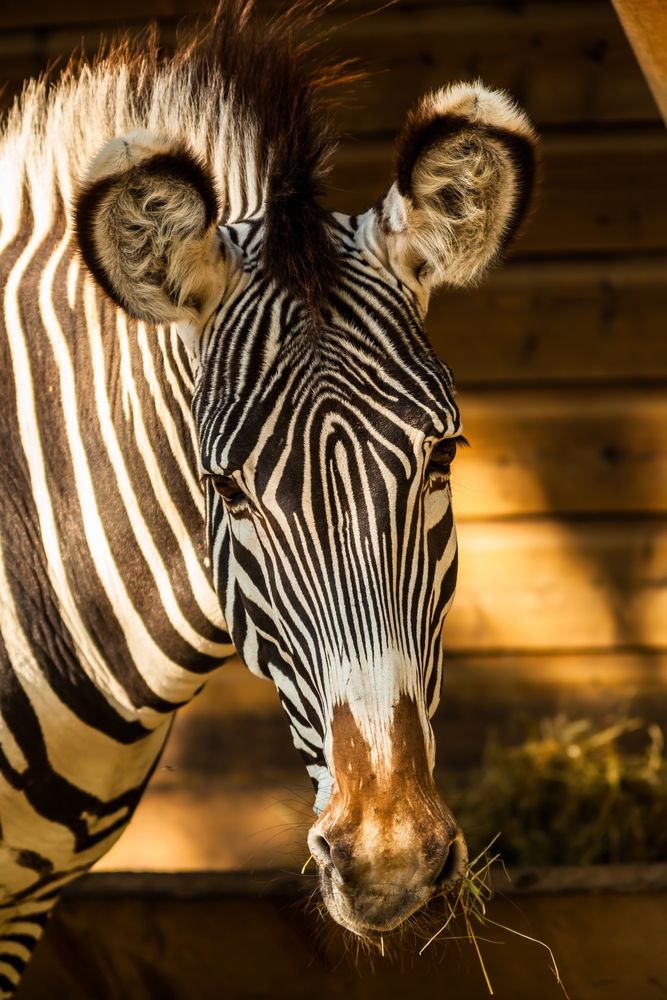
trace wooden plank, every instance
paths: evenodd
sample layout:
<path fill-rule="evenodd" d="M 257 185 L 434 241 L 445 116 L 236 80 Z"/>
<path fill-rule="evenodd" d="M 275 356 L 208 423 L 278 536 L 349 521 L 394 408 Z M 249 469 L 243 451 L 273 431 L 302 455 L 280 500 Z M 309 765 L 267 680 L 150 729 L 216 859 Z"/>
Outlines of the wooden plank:
<path fill-rule="evenodd" d="M 242 895 L 253 898 L 269 895 L 295 898 L 305 893 L 303 877 L 298 873 L 267 869 L 263 871 L 188 870 L 175 872 L 120 870 L 92 872 L 69 884 L 63 891 L 64 896 L 112 899 L 131 896 L 158 899 L 200 900 L 214 896 L 218 898 Z M 604 893 L 613 896 L 623 893 L 667 891 L 667 862 L 562 865 L 550 867 L 511 866 L 504 870 L 490 869 L 489 885 L 496 891 L 523 898 L 538 895 L 557 895 L 578 892 Z"/>
<path fill-rule="evenodd" d="M 538 514 L 667 513 L 667 395 L 663 388 L 641 390 L 580 388 L 531 390 L 499 388 L 488 392 L 461 392 L 458 400 L 464 420 L 464 431 L 473 447 L 460 451 L 452 472 L 455 508 L 458 519 Z"/>
<path fill-rule="evenodd" d="M 319 917 L 314 903 L 309 906 L 300 894 L 286 899 L 281 871 L 275 892 L 265 872 L 254 875 L 267 889 L 194 899 L 147 897 L 136 891 L 123 896 L 69 894 L 57 909 L 15 1000 L 46 1000 L 61 996 L 73 1000 L 110 1000 L 172 998 L 206 1000 L 240 1000 L 247 997 L 304 1000 L 394 1000 L 409 996 L 432 1000 L 452 997 L 476 1000 L 488 995 L 473 945 L 465 939 L 465 929 L 455 924 L 454 941 L 436 940 L 421 958 L 417 953 L 428 938 L 418 923 L 414 933 L 385 936 L 387 955 L 351 951 L 350 937 Z M 517 897 L 506 884 L 489 905 L 489 918 L 501 926 L 475 930 L 495 994 L 504 1000 L 558 1000 L 565 995 L 553 974 L 547 953 L 533 941 L 546 941 L 553 950 L 568 996 L 581 1000 L 660 1000 L 667 978 L 664 941 L 667 930 L 667 894 L 662 886 L 642 893 L 634 883 L 610 896 L 580 882 L 562 892 L 542 891 Z M 437 931 L 446 907 L 436 902 L 429 910 L 429 934 Z M 501 928 L 508 927 L 534 940 L 526 940 Z M 310 891 L 313 879 L 301 880 Z"/>
<path fill-rule="evenodd" d="M 650 652 L 629 654 L 609 653 L 472 655 L 467 657 L 454 655 L 447 656 L 443 696 L 433 722 L 438 750 L 437 769 L 440 786 L 447 792 L 459 773 L 481 763 L 490 735 L 504 744 L 514 744 L 537 726 L 540 720 L 562 715 L 570 719 L 591 719 L 595 724 L 604 725 L 628 718 L 638 719 L 667 728 L 667 656 Z M 629 741 L 632 747 L 645 747 L 645 735 L 639 733 Z"/>
<path fill-rule="evenodd" d="M 233 784 L 211 774 L 205 775 L 183 771 L 170 787 L 157 783 L 147 791 L 129 827 L 123 836 L 97 864 L 96 869 L 102 871 L 121 870 L 171 871 L 204 869 L 227 870 L 276 867 L 299 871 L 307 859 L 306 834 L 312 820 L 312 786 L 303 767 L 299 768 L 298 756 L 293 749 L 295 767 L 281 781 L 277 779 L 270 784 L 246 770 Z"/>
<path fill-rule="evenodd" d="M 445 627 L 445 645 L 450 655 L 459 653 L 522 652 L 569 652 L 641 650 L 667 650 L 667 521 L 663 518 L 629 519 L 624 520 L 589 518 L 550 520 L 542 517 L 502 521 L 461 521 L 458 526 L 460 546 L 459 584 L 455 602 Z"/>
<path fill-rule="evenodd" d="M 548 135 L 543 138 L 543 178 L 533 216 L 515 243 L 512 255 L 519 256 L 576 253 L 615 253 L 663 250 L 667 245 L 667 200 L 664 196 L 664 178 L 667 174 L 667 136 L 661 127 L 630 132 L 603 132 L 576 134 Z M 392 181 L 394 157 L 392 141 L 349 141 L 340 151 L 333 171 L 331 193 L 326 200 L 339 211 L 358 212 L 368 209 Z"/>
<path fill-rule="evenodd" d="M 631 52 L 609 8 L 566 2 L 557 4 L 491 5 L 452 11 L 442 7 L 424 11 L 389 10 L 351 25 L 333 38 L 335 45 L 347 55 L 360 56 L 362 65 L 385 75 L 371 79 L 359 98 L 359 110 L 344 123 L 353 131 L 392 131 L 401 126 L 406 112 L 420 94 L 458 79 L 480 78 L 490 85 L 507 89 L 539 125 L 587 122 L 655 120 L 656 114 L 645 84 L 631 64 Z"/>
<path fill-rule="evenodd" d="M 101 870 L 157 870 L 234 869 L 278 866 L 300 868 L 304 860 L 304 834 L 311 822 L 312 789 L 299 756 L 291 744 L 286 721 L 276 699 L 264 705 L 264 714 L 229 712 L 225 696 L 232 684 L 253 693 L 259 683 L 239 663 L 223 668 L 230 673 L 225 684 L 216 678 L 195 702 L 180 713 L 162 762 L 127 833 L 96 867 Z M 570 718 L 590 718 L 602 724 L 627 717 L 667 724 L 667 657 L 663 654 L 578 654 L 555 655 L 448 657 L 443 699 L 433 722 L 438 749 L 437 779 L 446 796 L 458 774 L 480 763 L 490 731 L 500 740 L 510 743 L 541 719 L 564 713 Z M 228 747 L 222 756 L 216 734 L 223 729 L 228 732 Z"/>
<path fill-rule="evenodd" d="M 5 30 L 30 26 L 41 27 L 87 24 L 114 20 L 118 22 L 136 18 L 142 19 L 178 17 L 207 10 L 211 6 L 208 0 L 102 0 L 93 7 L 84 0 L 67 0 L 56 5 L 49 0 L 27 0 L 21 3 L 5 3 L 0 8 L 0 28 Z"/>
<path fill-rule="evenodd" d="M 507 88 L 539 124 L 655 121 L 655 107 L 622 31 L 609 6 L 566 4 L 540 3 L 521 7 L 485 6 L 452 9 L 407 7 L 404 3 L 361 21 L 345 10 L 326 18 L 326 26 L 344 24 L 331 38 L 331 50 L 346 57 L 357 57 L 371 75 L 366 84 L 355 89 L 341 119 L 344 130 L 355 133 L 393 132 L 401 127 L 407 111 L 423 92 L 455 80 L 479 76 L 493 86 Z M 179 15 L 201 6 L 193 2 L 157 7 L 149 2 L 110 10 L 106 5 L 88 11 L 75 26 L 70 26 L 71 7 L 51 9 L 50 19 L 40 22 L 35 11 L 16 4 L 0 18 L 12 18 L 13 31 L 0 37 L 0 76 L 8 80 L 13 94 L 24 78 L 40 71 L 50 59 L 65 58 L 80 45 L 83 36 L 88 53 L 96 52 L 99 35 L 113 36 L 120 24 L 134 31 L 157 12 L 164 27 L 163 45 L 172 46 Z M 32 23 L 39 25 L 39 30 L 25 30 Z M 566 75 L 561 70 L 565 61 L 569 67 Z M 367 10 L 377 6 L 366 2 Z"/>
<path fill-rule="evenodd" d="M 556 692 L 567 691 L 578 697 L 589 695 L 601 700 L 605 692 L 620 698 L 629 698 L 644 690 L 652 697 L 661 690 L 667 703 L 667 653 L 646 651 L 638 652 L 513 653 L 464 655 L 455 653 L 447 642 L 445 697 L 439 713 L 446 712 L 446 702 L 453 697 L 474 701 L 485 690 L 489 691 L 489 700 L 516 699 L 539 690 Z M 286 720 L 273 683 L 252 674 L 237 656 L 224 664 L 210 679 L 200 694 L 177 714 L 174 729 L 154 780 L 171 782 L 174 772 L 180 769 L 199 770 L 192 748 L 188 746 L 190 726 L 197 727 L 212 719 L 220 729 L 227 729 L 240 720 L 242 728 L 254 724 L 263 729 L 263 735 L 256 741 L 250 738 L 235 744 L 239 761 L 260 743 L 260 753 L 269 752 L 276 734 L 265 727 L 270 719 L 277 719 L 282 727 Z M 263 774 L 271 763 L 283 772 L 290 767 L 279 754 L 276 758 L 265 757 L 262 766 Z M 224 764 L 223 755 L 219 753 L 219 761 L 212 769 L 219 773 Z M 252 771 L 255 764 L 254 757 L 245 765 Z M 285 741 L 293 752 L 288 734 Z"/>
<path fill-rule="evenodd" d="M 654 379 L 667 378 L 667 351 L 665 347 L 665 317 L 667 313 L 667 258 L 629 260 L 511 263 L 492 272 L 479 287 L 463 290 L 441 290 L 432 300 L 426 325 L 435 349 L 453 369 L 459 387 L 513 383 Z"/>
<path fill-rule="evenodd" d="M 530 520 L 519 522 L 482 523 L 464 522 L 460 525 L 460 583 L 455 603 L 446 627 L 446 643 L 451 651 L 514 650 L 574 650 L 628 648 L 667 648 L 667 522 L 656 520 L 620 522 L 591 520 L 565 521 Z"/>
<path fill-rule="evenodd" d="M 570 652 L 645 649 L 667 650 L 667 522 L 664 518 L 622 519 L 586 518 L 551 520 L 542 517 L 500 521 L 463 521 L 459 523 L 460 559 L 459 585 L 455 602 L 446 624 L 445 645 L 450 654 L 501 651 L 542 652 Z"/>
<path fill-rule="evenodd" d="M 667 8 L 662 0 L 613 0 L 614 5 L 664 119 L 667 124 Z"/>
<path fill-rule="evenodd" d="M 258 680 L 237 660 L 226 663 L 198 698 L 179 713 L 163 759 L 128 831 L 98 865 L 98 870 L 180 870 L 278 867 L 299 870 L 304 862 L 305 833 L 312 820 L 312 789 L 300 757 L 291 743 L 287 722 L 271 683 Z M 540 719 L 564 713 L 571 718 L 587 717 L 600 722 L 635 716 L 664 726 L 667 722 L 667 654 L 591 654 L 566 655 L 448 656 L 442 703 L 433 721 L 438 749 L 438 781 L 447 796 L 457 774 L 481 761 L 489 731 L 502 741 L 512 742 Z"/>

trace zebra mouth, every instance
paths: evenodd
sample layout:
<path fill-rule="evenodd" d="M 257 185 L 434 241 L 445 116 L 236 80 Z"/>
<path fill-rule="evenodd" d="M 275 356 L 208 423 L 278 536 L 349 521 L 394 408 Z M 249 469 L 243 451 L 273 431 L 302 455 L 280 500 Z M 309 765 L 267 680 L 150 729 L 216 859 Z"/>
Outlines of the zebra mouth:
<path fill-rule="evenodd" d="M 422 883 L 418 888 L 399 879 L 395 880 L 378 879 L 377 887 L 367 886 L 363 888 L 345 885 L 334 866 L 330 864 L 320 866 L 319 879 L 322 898 L 332 919 L 343 928 L 364 939 L 374 940 L 399 928 L 411 916 L 422 909 L 432 900 L 453 895 L 458 891 L 467 865 L 467 848 L 463 836 L 459 833 L 452 843 L 448 856 L 438 876 L 428 884 Z"/>
<path fill-rule="evenodd" d="M 323 900 L 331 917 L 339 926 L 366 940 L 377 940 L 381 937 L 398 929 L 407 919 L 420 910 L 434 897 L 454 891 L 460 880 L 434 892 L 426 893 L 424 898 L 408 900 L 406 892 L 389 894 L 379 891 L 375 893 L 367 893 L 362 897 L 355 892 L 346 893 L 326 870 L 320 870 L 320 887 Z"/>
<path fill-rule="evenodd" d="M 352 894 L 348 895 L 336 885 L 332 877 L 326 871 L 320 870 L 320 887 L 323 900 L 331 917 L 338 925 L 360 937 L 371 940 L 378 938 L 382 935 L 396 930 L 406 919 L 423 906 L 422 901 L 406 908 L 401 912 L 383 920 L 367 921 L 356 915 L 355 911 L 359 905 L 359 900 Z"/>

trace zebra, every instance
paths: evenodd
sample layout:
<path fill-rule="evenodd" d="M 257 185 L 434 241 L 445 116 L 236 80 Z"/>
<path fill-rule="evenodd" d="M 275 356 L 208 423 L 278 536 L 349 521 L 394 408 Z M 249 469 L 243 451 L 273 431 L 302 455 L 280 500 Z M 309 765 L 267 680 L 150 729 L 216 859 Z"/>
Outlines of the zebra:
<path fill-rule="evenodd" d="M 5 118 L 0 139 L 0 272 L 2 276 L 2 475 L 0 489 L 0 997 L 11 996 L 61 890 L 105 853 L 126 828 L 159 757 L 173 717 L 236 650 L 251 671 L 275 683 L 295 743 L 313 783 L 315 821 L 307 838 L 326 905 L 335 922 L 371 942 L 459 882 L 467 862 L 464 836 L 433 782 L 435 747 L 430 721 L 442 689 L 444 620 L 454 595 L 458 557 L 448 475 L 463 438 L 452 373 L 431 349 L 423 323 L 432 290 L 474 282 L 505 249 L 526 211 L 533 181 L 536 139 L 528 120 L 507 95 L 476 82 L 451 85 L 421 98 L 398 137 L 395 180 L 365 213 L 350 216 L 323 208 L 320 198 L 336 144 L 335 103 L 350 69 L 327 61 L 312 40 L 325 3 L 300 1 L 266 23 L 251 0 L 220 0 L 208 25 L 167 59 L 151 34 L 140 46 L 119 42 L 92 62 L 74 59 L 55 82 L 31 81 Z"/>

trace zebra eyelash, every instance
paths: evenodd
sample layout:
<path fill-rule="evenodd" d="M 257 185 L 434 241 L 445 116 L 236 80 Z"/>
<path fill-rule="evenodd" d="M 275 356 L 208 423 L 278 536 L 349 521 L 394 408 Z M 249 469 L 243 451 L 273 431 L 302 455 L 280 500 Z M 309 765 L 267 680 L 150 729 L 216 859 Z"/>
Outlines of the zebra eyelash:
<path fill-rule="evenodd" d="M 426 469 L 428 478 L 448 478 L 450 471 L 451 464 L 455 457 L 459 447 L 470 447 L 470 443 L 462 434 L 456 437 L 444 439 L 436 443 L 433 448 L 429 457 Z"/>

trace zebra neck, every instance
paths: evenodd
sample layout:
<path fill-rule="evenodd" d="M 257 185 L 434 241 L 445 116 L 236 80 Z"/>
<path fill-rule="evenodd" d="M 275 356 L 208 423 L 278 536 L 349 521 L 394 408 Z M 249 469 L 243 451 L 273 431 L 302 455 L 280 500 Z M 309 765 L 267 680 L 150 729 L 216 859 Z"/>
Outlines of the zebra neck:
<path fill-rule="evenodd" d="M 150 329 L 129 321 L 98 291 L 75 257 L 62 214 L 34 220 L 0 251 L 0 268 L 3 273 L 3 343 L 7 364 L 0 429 L 7 446 L 8 475 L 1 489 L 8 514 L 1 528 L 5 565 L 36 564 L 31 578 L 21 580 L 18 603 L 29 618 L 30 604 L 50 607 L 60 641 L 41 653 L 45 673 L 67 677 L 93 700 L 98 692 L 124 721 L 152 728 L 199 689 L 207 676 L 232 650 L 207 565 L 203 497 L 197 480 L 192 422 L 189 412 L 191 382 L 186 360 L 171 331 Z M 20 499 L 24 532 L 17 532 L 11 511 Z"/>

